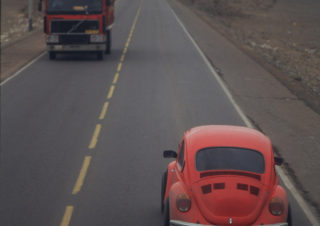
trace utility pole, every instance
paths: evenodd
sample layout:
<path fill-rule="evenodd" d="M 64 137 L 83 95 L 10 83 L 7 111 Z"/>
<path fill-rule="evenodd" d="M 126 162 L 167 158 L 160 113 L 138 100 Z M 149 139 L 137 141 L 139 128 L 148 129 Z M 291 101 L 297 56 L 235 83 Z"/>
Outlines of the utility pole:
<path fill-rule="evenodd" d="M 28 30 L 31 31 L 33 30 L 32 18 L 33 10 L 33 0 L 29 0 L 28 13 L 28 18 L 29 26 Z"/>

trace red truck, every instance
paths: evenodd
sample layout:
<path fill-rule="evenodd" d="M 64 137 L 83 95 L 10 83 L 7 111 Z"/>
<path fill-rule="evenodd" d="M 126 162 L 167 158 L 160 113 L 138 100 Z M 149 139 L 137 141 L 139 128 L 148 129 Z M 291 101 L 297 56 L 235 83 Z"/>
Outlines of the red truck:
<path fill-rule="evenodd" d="M 56 58 L 56 53 L 73 52 L 91 52 L 96 53 L 99 60 L 103 60 L 103 53 L 110 54 L 111 50 L 111 32 L 114 21 L 114 0 L 44 0 L 44 31 L 46 35 L 46 39 L 47 49 L 51 60 Z M 39 11 L 42 7 L 42 0 L 39 0 Z"/>

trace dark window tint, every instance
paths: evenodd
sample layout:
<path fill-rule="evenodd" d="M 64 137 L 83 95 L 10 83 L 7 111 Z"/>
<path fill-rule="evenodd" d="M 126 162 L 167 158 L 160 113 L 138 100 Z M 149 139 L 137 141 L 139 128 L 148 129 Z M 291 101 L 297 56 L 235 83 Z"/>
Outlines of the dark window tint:
<path fill-rule="evenodd" d="M 216 147 L 214 148 L 209 148 L 203 149 L 197 152 L 196 157 L 196 168 L 198 171 L 215 170 L 240 170 L 263 174 L 265 170 L 265 164 L 263 155 L 257 151 L 247 149 L 227 147 Z"/>
<path fill-rule="evenodd" d="M 102 1 L 100 0 L 48 0 L 47 11 L 49 13 L 79 13 L 83 12 L 83 13 L 87 12 L 90 13 L 101 12 L 102 10 Z"/>

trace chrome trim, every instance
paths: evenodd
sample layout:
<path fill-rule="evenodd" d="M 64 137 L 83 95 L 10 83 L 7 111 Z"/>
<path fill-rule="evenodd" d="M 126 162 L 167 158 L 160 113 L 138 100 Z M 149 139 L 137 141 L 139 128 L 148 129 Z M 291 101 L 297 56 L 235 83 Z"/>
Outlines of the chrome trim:
<path fill-rule="evenodd" d="M 191 223 L 186 222 L 177 220 L 170 220 L 170 226 L 212 226 L 210 225 L 205 225 L 201 224 Z"/>
<path fill-rule="evenodd" d="M 48 51 L 63 52 L 68 52 L 76 51 L 74 52 L 81 51 L 104 51 L 106 48 L 106 44 L 73 44 L 75 45 L 70 44 L 68 45 L 47 45 L 47 49 Z"/>
<path fill-rule="evenodd" d="M 170 226 L 215 226 L 213 225 L 205 225 L 201 224 L 191 223 L 186 222 L 177 220 L 170 220 Z M 284 222 L 286 223 L 269 224 L 263 226 L 288 226 L 288 223 Z"/>

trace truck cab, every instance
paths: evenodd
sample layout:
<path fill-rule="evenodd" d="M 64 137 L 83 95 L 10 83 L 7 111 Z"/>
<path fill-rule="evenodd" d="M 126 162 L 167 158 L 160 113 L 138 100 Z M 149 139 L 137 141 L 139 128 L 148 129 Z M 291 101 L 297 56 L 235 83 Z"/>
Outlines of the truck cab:
<path fill-rule="evenodd" d="M 111 50 L 111 33 L 114 20 L 114 0 L 45 0 L 44 5 L 44 32 L 46 36 L 47 51 L 49 52 L 49 57 L 51 60 L 56 58 L 56 53 L 73 52 L 89 52 L 96 53 L 99 60 L 102 60 L 104 53 L 110 54 Z M 39 9 L 41 9 L 41 5 L 39 5 Z"/>

